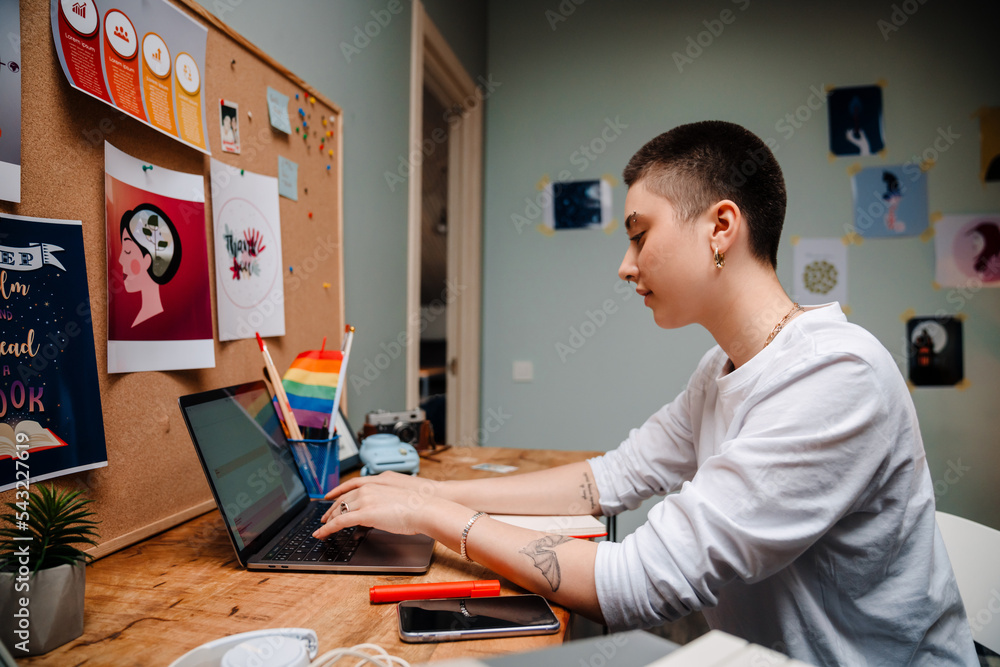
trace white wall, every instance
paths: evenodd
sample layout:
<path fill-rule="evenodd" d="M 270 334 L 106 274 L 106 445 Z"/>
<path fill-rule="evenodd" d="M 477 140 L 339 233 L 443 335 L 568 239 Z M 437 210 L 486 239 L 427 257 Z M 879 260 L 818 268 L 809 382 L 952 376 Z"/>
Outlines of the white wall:
<path fill-rule="evenodd" d="M 775 140 L 790 194 L 784 239 L 779 258 L 779 276 L 790 292 L 792 255 L 787 237 L 840 237 L 852 214 L 848 165 L 899 164 L 933 146 L 940 127 L 958 135 L 929 174 L 930 210 L 948 213 L 1000 212 L 1000 184 L 980 184 L 978 124 L 971 114 L 981 106 L 1000 106 L 1000 61 L 996 56 L 997 4 L 966 1 L 801 3 L 748 0 L 694 2 L 508 0 L 489 4 L 488 69 L 501 86 L 488 101 L 485 209 L 483 405 L 485 444 L 516 447 L 609 449 L 681 389 L 711 340 L 702 329 L 659 330 L 640 301 L 618 282 L 615 272 L 626 247 L 625 232 L 573 231 L 546 237 L 535 230 L 539 179 L 619 177 L 625 162 L 646 140 L 680 123 L 712 118 L 734 121 Z M 867 242 L 849 250 L 849 319 L 871 330 L 893 352 L 901 356 L 905 327 L 900 314 L 912 307 L 919 315 L 964 314 L 967 389 L 921 388 L 913 392 L 941 508 L 1000 528 L 1000 410 L 995 409 L 1000 382 L 1000 290 L 981 290 L 960 302 L 946 290 L 934 291 L 934 245 L 915 238 Z M 884 79 L 887 157 L 828 159 L 826 110 L 801 111 L 815 89 L 871 83 Z M 683 53 L 702 32 L 722 25 L 721 35 L 701 35 L 705 47 L 679 69 L 672 54 Z M 513 360 L 533 361 L 535 382 L 514 384 L 511 375 Z M 894 5 L 914 12 L 897 29 L 884 35 L 878 21 L 892 21 Z M 777 125 L 796 111 L 808 119 L 790 134 Z M 621 221 L 624 187 L 614 189 L 616 217 Z M 559 355 L 556 344 L 581 344 L 576 353 Z M 728 25 L 718 23 L 722 10 L 733 12 Z M 594 334 L 587 338 L 574 338 L 573 329 Z M 592 146 L 592 160 L 580 147 Z"/>

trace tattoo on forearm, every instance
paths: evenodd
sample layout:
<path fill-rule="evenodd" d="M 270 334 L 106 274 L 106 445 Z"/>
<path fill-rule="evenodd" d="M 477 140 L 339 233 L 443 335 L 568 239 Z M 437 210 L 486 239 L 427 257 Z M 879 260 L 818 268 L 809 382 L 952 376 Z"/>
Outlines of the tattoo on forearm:
<path fill-rule="evenodd" d="M 581 498 L 588 503 L 591 512 L 597 511 L 599 507 L 596 490 L 594 486 L 593 481 L 588 473 L 584 473 L 583 476 L 584 480 L 580 487 Z"/>
<path fill-rule="evenodd" d="M 552 592 L 558 591 L 561 581 L 561 574 L 557 556 L 554 550 L 555 547 L 571 540 L 568 536 L 548 535 L 530 543 L 519 551 L 532 559 L 534 565 L 542 574 L 549 584 Z"/>

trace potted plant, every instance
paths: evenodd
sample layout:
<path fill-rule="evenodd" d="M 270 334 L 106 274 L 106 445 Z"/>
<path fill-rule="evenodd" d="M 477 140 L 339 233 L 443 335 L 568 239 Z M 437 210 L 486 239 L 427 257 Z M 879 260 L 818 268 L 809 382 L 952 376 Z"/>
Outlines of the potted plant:
<path fill-rule="evenodd" d="M 0 619 L 0 639 L 16 658 L 45 653 L 81 635 L 83 631 L 83 616 L 86 562 L 93 557 L 73 545 L 86 544 L 97 546 L 94 513 L 87 506 L 93 500 L 81 498 L 80 490 L 58 490 L 51 486 L 35 485 L 33 494 L 18 492 L 18 501 L 5 503 L 13 512 L 0 517 Z"/>

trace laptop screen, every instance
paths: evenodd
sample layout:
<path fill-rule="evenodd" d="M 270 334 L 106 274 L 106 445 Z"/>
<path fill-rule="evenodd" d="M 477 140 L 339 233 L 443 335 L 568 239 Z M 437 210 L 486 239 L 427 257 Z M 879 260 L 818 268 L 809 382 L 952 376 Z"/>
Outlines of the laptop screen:
<path fill-rule="evenodd" d="M 184 402 L 183 407 L 191 434 L 230 532 L 242 550 L 291 508 L 306 499 L 307 493 L 298 473 L 271 398 L 261 381 L 201 394 L 194 402 Z"/>

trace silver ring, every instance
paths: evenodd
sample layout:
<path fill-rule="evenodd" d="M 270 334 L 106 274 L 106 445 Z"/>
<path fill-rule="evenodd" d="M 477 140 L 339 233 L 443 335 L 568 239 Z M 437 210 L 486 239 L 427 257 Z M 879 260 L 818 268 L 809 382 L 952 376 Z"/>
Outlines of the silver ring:
<path fill-rule="evenodd" d="M 343 501 L 341 501 L 340 506 L 340 514 L 343 514 L 348 512 L 351 511 L 347 503 Z"/>

